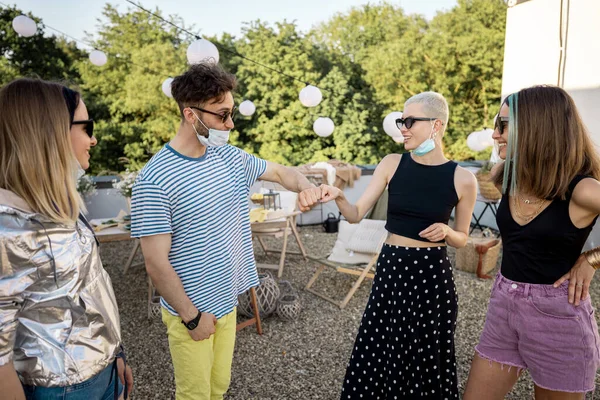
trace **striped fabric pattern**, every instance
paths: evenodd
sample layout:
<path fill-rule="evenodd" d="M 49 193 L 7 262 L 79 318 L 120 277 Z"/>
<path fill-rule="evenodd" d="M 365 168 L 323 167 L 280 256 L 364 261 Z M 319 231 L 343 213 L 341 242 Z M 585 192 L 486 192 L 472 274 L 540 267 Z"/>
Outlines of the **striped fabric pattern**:
<path fill-rule="evenodd" d="M 204 156 L 197 158 L 183 156 L 167 144 L 148 163 L 139 174 L 133 189 L 131 236 L 137 238 L 161 234 L 171 234 L 172 243 L 169 260 L 181 280 L 187 295 L 200 311 L 214 314 L 218 318 L 230 313 L 237 304 L 237 296 L 259 283 L 254 258 L 249 219 L 249 188 L 266 170 L 266 161 L 253 156 L 234 146 L 208 147 Z M 173 316 L 178 314 L 162 297 L 161 303 Z"/>

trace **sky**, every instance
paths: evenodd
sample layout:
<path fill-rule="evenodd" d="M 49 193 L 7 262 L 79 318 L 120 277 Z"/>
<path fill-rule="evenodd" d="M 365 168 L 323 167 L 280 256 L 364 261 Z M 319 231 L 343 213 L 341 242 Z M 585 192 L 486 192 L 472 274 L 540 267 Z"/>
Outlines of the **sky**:
<path fill-rule="evenodd" d="M 219 35 L 225 32 L 239 36 L 244 22 L 259 20 L 271 23 L 284 21 L 295 21 L 300 30 L 307 31 L 312 27 L 327 20 L 337 13 L 343 13 L 354 7 L 369 3 L 368 0 L 232 0 L 225 1 L 178 0 L 134 0 L 147 9 L 160 9 L 164 15 L 180 15 L 188 26 L 193 25 L 200 30 L 200 34 L 208 36 Z M 98 18 L 102 18 L 102 10 L 107 1 L 97 0 L 0 0 L 4 4 L 13 5 L 42 19 L 44 23 L 78 39 L 85 39 L 86 33 L 95 34 Z M 437 11 L 449 10 L 456 5 L 456 0 L 397 0 L 388 2 L 402 7 L 406 13 L 423 15 L 429 19 L 435 16 Z M 119 11 L 124 11 L 133 6 L 124 0 L 113 0 L 108 2 L 116 6 Z M 371 1 L 370 4 L 376 4 L 380 1 Z"/>

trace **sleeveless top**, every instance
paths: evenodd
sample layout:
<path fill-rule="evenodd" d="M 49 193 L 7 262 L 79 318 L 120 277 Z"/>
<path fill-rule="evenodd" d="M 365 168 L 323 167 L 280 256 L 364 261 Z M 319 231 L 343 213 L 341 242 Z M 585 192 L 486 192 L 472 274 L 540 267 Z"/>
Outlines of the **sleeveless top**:
<path fill-rule="evenodd" d="M 497 214 L 497 224 L 501 234 L 503 245 L 503 256 L 501 268 L 502 275 L 511 280 L 519 282 L 537 284 L 552 284 L 566 273 L 574 266 L 593 227 L 597 216 L 588 227 L 577 228 L 571 220 L 569 213 L 569 206 L 574 187 L 587 176 L 580 175 L 575 177 L 571 183 L 565 200 L 556 199 L 534 219 L 525 225 L 521 226 L 513 219 L 509 206 L 510 197 L 504 194 L 500 203 Z"/>
<path fill-rule="evenodd" d="M 410 153 L 404 153 L 401 158 L 399 165 L 390 182 L 388 190 L 389 194 L 386 229 L 391 233 L 417 240 L 428 241 L 418 234 L 434 223 L 442 223 L 447 224 L 454 208 L 458 202 L 458 198 L 454 183 L 454 176 L 457 165 L 454 161 L 449 161 L 443 164 L 435 166 L 423 165 L 414 161 Z"/>

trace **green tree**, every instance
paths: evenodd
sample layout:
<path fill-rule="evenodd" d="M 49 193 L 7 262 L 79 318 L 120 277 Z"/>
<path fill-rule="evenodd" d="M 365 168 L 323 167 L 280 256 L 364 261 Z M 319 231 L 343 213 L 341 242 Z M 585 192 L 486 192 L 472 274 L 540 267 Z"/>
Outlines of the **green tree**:
<path fill-rule="evenodd" d="M 25 13 L 15 7 L 2 7 L 0 11 L 0 53 L 4 55 L 0 60 L 0 84 L 4 84 L 18 77 L 28 76 L 51 80 L 61 80 L 73 83 L 79 83 L 79 75 L 74 65 L 75 61 L 85 57 L 84 53 L 76 47 L 75 43 L 53 36 L 44 36 L 45 27 L 42 21 L 31 14 L 25 14 L 36 21 L 38 28 L 37 33 L 30 37 L 21 37 L 13 30 L 12 23 L 14 18 Z"/>
<path fill-rule="evenodd" d="M 186 44 L 175 28 L 141 11 L 129 11 L 121 14 L 112 6 L 107 4 L 103 12 L 104 22 L 99 26 L 98 37 L 93 43 L 108 54 L 108 63 L 102 67 L 97 67 L 85 60 L 78 64 L 86 98 L 93 99 L 94 107 L 89 113 L 99 120 L 97 134 L 99 143 L 93 154 L 92 168 L 96 173 L 102 170 L 119 171 L 127 167 L 137 171 L 176 133 L 179 122 L 179 113 L 175 102 L 162 93 L 161 84 L 167 77 L 177 75 L 186 68 L 185 56 Z M 182 25 L 180 20 L 174 20 L 177 24 Z M 124 164 L 119 160 L 128 160 Z"/>

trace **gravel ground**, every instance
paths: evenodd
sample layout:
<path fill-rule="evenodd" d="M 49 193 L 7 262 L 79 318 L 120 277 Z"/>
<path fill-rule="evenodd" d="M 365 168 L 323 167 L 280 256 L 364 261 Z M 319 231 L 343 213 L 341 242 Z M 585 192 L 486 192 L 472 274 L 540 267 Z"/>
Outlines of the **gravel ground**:
<path fill-rule="evenodd" d="M 254 326 L 238 332 L 233 365 L 231 385 L 227 400 L 274 399 L 338 399 L 345 368 L 370 290 L 370 280 L 364 283 L 344 310 L 302 290 L 317 266 L 298 256 L 291 255 L 286 258 L 283 279 L 289 280 L 299 293 L 303 310 L 298 321 L 287 322 L 272 316 L 263 320 L 263 336 L 257 335 Z M 132 246 L 131 242 L 103 243 L 101 251 L 105 268 L 111 274 L 121 313 L 122 332 L 135 378 L 134 399 L 175 399 L 175 387 L 165 328 L 159 319 L 147 320 L 147 279 L 143 266 L 132 268 L 125 275 L 120 271 Z M 473 274 L 455 271 L 455 280 L 459 297 L 459 310 L 456 340 L 459 381 L 463 391 L 475 345 L 482 330 L 492 281 L 477 279 Z M 303 227 L 298 229 L 310 255 L 326 255 L 333 246 L 336 235 L 323 233 L 322 227 Z M 316 287 L 336 298 L 348 291 L 353 281 L 352 277 L 325 271 Z M 533 384 L 525 373 L 506 399 L 533 399 Z M 278 256 L 265 257 L 259 248 L 255 248 L 258 262 L 278 263 Z M 596 283 L 591 290 L 593 304 L 599 304 L 600 288 Z M 454 254 L 451 248 L 449 252 L 453 262 Z M 600 389 L 596 389 L 596 396 L 600 395 Z M 289 249 L 298 249 L 292 244 Z"/>

